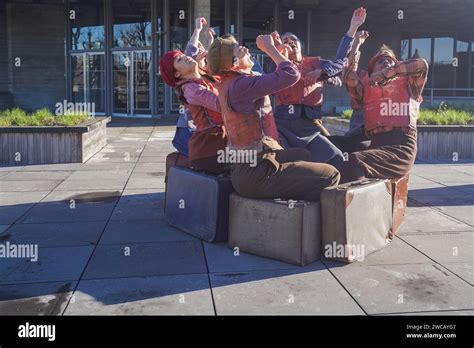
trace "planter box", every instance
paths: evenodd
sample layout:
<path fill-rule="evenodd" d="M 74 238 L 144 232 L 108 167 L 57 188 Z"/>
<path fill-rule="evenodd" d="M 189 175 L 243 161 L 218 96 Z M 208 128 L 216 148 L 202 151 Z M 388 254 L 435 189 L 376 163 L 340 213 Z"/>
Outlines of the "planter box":
<path fill-rule="evenodd" d="M 86 161 L 106 145 L 106 125 L 112 119 L 109 117 L 97 117 L 79 125 L 70 127 L 62 126 L 40 127 L 0 127 L 0 165 L 27 165 L 48 164 L 71 163 L 82 163 Z"/>
<path fill-rule="evenodd" d="M 455 160 L 466 161 L 474 160 L 474 126 L 460 126 L 454 125 L 448 126 L 426 125 L 418 125 L 418 148 L 417 159 L 428 161 L 446 160 L 451 161 Z M 343 135 L 349 128 L 349 120 L 338 118 L 340 117 L 325 117 L 324 124 L 328 130 L 332 135 Z"/>

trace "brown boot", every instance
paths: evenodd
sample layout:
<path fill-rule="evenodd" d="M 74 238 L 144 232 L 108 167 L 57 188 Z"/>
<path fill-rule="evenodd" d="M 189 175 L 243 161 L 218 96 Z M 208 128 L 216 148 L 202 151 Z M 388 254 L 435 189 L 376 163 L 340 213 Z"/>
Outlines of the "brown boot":
<path fill-rule="evenodd" d="M 328 130 L 323 126 L 322 120 L 318 119 L 315 119 L 313 122 L 314 125 L 320 130 L 321 134 L 327 137 L 331 135 L 330 134 Z"/>

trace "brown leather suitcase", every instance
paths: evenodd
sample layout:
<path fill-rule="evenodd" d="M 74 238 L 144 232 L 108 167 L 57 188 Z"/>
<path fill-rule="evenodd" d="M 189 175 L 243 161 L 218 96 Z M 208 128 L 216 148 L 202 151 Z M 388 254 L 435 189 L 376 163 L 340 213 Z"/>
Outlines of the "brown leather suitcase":
<path fill-rule="evenodd" d="M 178 152 L 173 152 L 168 155 L 166 159 L 166 171 L 165 182 L 167 182 L 168 172 L 169 174 L 169 169 L 173 166 L 187 168 L 191 167 L 187 157 L 184 155 Z"/>
<path fill-rule="evenodd" d="M 401 225 L 404 221 L 406 212 L 407 200 L 408 191 L 409 175 L 403 177 L 398 179 L 391 179 L 392 193 L 392 209 L 393 213 L 392 222 L 393 220 L 391 238 L 393 238 L 396 233 Z"/>
<path fill-rule="evenodd" d="M 390 241 L 392 222 L 392 199 L 391 184 L 389 180 L 373 179 L 366 179 L 352 182 L 324 189 L 321 195 L 322 223 L 322 256 L 328 259 L 333 259 L 344 262 L 362 261 L 368 255 L 386 246 Z"/>

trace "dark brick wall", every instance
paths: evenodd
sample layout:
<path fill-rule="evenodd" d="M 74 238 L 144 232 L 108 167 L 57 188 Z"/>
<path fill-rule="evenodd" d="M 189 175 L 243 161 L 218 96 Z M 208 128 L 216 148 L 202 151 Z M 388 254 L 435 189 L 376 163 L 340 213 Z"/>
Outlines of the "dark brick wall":
<path fill-rule="evenodd" d="M 66 98 L 65 66 L 64 41 L 65 36 L 64 5 L 28 4 L 21 4 L 7 3 L 8 19 L 8 38 L 9 58 L 8 67 L 11 73 L 11 89 L 15 106 L 30 110 L 45 107 L 53 109 L 55 104 Z M 16 57 L 21 58 L 21 67 L 14 67 L 14 61 Z"/>
<path fill-rule="evenodd" d="M 7 29 L 6 6 L 4 2 L 0 2 L 0 93 L 8 91 L 8 76 L 7 61 L 8 57 L 7 42 Z"/>

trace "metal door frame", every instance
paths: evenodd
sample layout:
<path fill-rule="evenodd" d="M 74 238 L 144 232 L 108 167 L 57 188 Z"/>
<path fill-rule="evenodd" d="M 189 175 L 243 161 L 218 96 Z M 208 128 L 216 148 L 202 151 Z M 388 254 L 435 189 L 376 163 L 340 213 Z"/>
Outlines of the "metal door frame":
<path fill-rule="evenodd" d="M 112 59 L 111 71 L 112 79 L 112 92 L 114 89 L 114 81 L 113 58 L 114 54 L 126 54 L 130 60 L 129 71 L 127 81 L 127 94 L 128 98 L 127 103 L 127 113 L 115 112 L 115 106 L 113 100 L 113 92 L 112 95 L 112 115 L 119 117 L 128 117 L 133 118 L 137 117 L 142 118 L 152 118 L 153 109 L 152 100 L 153 96 L 152 75 L 152 49 L 132 49 L 119 49 L 111 51 Z M 135 66 L 134 68 L 135 58 L 134 53 L 148 53 L 150 56 L 149 79 L 149 105 L 150 113 L 146 114 L 141 114 L 135 113 L 135 107 L 134 96 L 135 88 L 134 84 L 135 78 Z"/>

